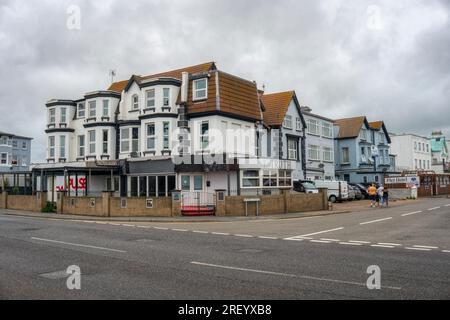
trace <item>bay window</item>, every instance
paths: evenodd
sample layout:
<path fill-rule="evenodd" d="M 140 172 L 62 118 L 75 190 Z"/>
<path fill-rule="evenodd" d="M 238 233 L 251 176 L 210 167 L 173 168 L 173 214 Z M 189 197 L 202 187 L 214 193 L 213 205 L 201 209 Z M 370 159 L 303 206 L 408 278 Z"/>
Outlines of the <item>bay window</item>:
<path fill-rule="evenodd" d="M 108 130 L 103 130 L 102 133 L 102 153 L 103 155 L 107 155 L 108 153 Z"/>
<path fill-rule="evenodd" d="M 154 123 L 150 123 L 146 125 L 147 139 L 147 150 L 155 150 L 155 125 Z"/>
<path fill-rule="evenodd" d="M 60 158 L 65 158 L 66 156 L 66 141 L 65 136 L 60 136 Z"/>
<path fill-rule="evenodd" d="M 102 116 L 104 117 L 108 117 L 109 115 L 109 100 L 103 100 L 103 111 Z"/>
<path fill-rule="evenodd" d="M 49 109 L 49 124 L 55 124 L 56 120 L 56 111 L 53 107 L 52 109 Z"/>
<path fill-rule="evenodd" d="M 67 119 L 67 109 L 65 108 L 61 108 L 60 120 L 60 124 L 61 123 L 65 124 Z"/>
<path fill-rule="evenodd" d="M 89 140 L 89 154 L 92 155 L 96 153 L 96 134 L 95 130 L 93 130 L 88 132 Z"/>
<path fill-rule="evenodd" d="M 78 138 L 78 155 L 81 159 L 81 157 L 85 157 L 85 136 L 83 135 L 79 135 Z"/>
<path fill-rule="evenodd" d="M 170 123 L 168 122 L 164 122 L 163 125 L 163 149 L 170 149 Z"/>
<path fill-rule="evenodd" d="M 151 89 L 151 90 L 146 91 L 146 107 L 149 108 L 154 108 L 155 106 L 155 89 Z"/>
<path fill-rule="evenodd" d="M 135 152 L 139 152 L 139 129 L 138 127 L 135 127 L 131 128 L 125 128 L 121 129 L 120 134 L 120 148 L 122 153 Z"/>
<path fill-rule="evenodd" d="M 79 103 L 78 106 L 78 111 L 77 109 L 78 114 L 78 118 L 84 118 L 85 116 L 85 104 L 83 103 Z"/>
<path fill-rule="evenodd" d="M 170 106 L 170 89 L 168 88 L 163 88 L 163 106 L 166 107 Z"/>
<path fill-rule="evenodd" d="M 96 116 L 96 101 L 90 101 L 89 104 L 89 117 L 91 118 L 95 118 Z"/>
<path fill-rule="evenodd" d="M 49 149 L 49 158 L 51 159 L 55 158 L 55 136 L 50 136 L 49 139 L 48 143 Z"/>
<path fill-rule="evenodd" d="M 200 149 L 203 150 L 207 150 L 209 147 L 209 123 L 208 121 L 204 121 L 201 123 L 200 132 Z"/>

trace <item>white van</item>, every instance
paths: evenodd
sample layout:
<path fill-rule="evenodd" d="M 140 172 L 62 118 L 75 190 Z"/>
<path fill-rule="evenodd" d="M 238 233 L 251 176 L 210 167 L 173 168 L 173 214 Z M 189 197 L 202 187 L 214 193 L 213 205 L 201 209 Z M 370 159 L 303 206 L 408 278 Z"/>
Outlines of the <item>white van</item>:
<path fill-rule="evenodd" d="M 328 190 L 328 198 L 330 202 L 334 203 L 338 201 L 341 201 L 348 200 L 349 196 L 348 190 L 348 183 L 345 181 L 335 181 L 319 180 L 315 180 L 314 182 L 316 187 L 319 188 L 327 188 Z"/>

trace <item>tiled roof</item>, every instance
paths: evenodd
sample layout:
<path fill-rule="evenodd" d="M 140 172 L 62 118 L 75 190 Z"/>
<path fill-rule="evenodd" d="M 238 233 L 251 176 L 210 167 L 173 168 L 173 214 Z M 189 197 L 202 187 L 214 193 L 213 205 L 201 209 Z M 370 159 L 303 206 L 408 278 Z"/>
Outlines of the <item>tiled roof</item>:
<path fill-rule="evenodd" d="M 377 121 L 375 122 L 371 122 L 370 121 L 369 126 L 371 129 L 378 130 L 382 129 L 384 122 L 382 121 Z"/>
<path fill-rule="evenodd" d="M 295 93 L 294 91 L 286 91 L 288 92 L 283 92 L 271 94 L 266 94 L 261 96 L 261 101 L 265 109 L 263 115 L 265 123 L 270 126 L 279 126 L 283 123 L 287 110 L 288 112 L 289 105 L 293 98 Z"/>
<path fill-rule="evenodd" d="M 145 76 L 134 76 L 129 80 L 113 83 L 108 90 L 120 92 L 126 89 L 128 85 L 134 81 L 140 82 L 148 79 L 167 78 L 175 78 L 181 80 L 183 72 L 198 75 L 204 74 L 208 76 L 208 95 L 206 99 L 201 101 L 193 102 L 193 81 L 189 80 L 188 95 L 188 115 L 196 115 L 208 113 L 219 113 L 236 115 L 242 118 L 256 120 L 261 120 L 261 116 L 260 107 L 256 83 L 238 77 L 221 71 L 217 70 L 214 61 L 202 64 L 161 73 Z M 177 99 L 177 104 L 180 103 L 180 93 Z M 217 99 L 217 92 L 220 98 L 221 99 Z M 218 82 L 218 88 L 215 87 Z"/>
<path fill-rule="evenodd" d="M 199 73 L 208 72 L 216 67 L 213 61 L 206 63 L 201 64 L 192 66 L 170 71 L 155 74 L 144 76 L 135 76 L 137 79 L 142 80 L 157 78 L 175 78 L 181 80 L 181 76 L 183 72 L 187 72 L 191 74 L 195 73 Z M 129 80 L 120 81 L 114 83 L 107 89 L 112 91 L 121 92 L 125 89 L 128 84 Z"/>
<path fill-rule="evenodd" d="M 359 137 L 358 136 L 365 121 L 366 122 L 367 122 L 366 117 L 362 116 L 361 117 L 347 118 L 336 120 L 335 119 L 334 123 L 339 126 L 339 133 L 337 137 L 337 138 L 342 139 Z"/>

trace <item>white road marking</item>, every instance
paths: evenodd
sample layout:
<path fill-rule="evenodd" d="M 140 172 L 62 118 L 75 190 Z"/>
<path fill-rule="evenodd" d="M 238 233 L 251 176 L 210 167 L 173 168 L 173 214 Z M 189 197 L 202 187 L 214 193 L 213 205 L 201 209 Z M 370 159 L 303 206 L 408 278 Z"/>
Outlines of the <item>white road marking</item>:
<path fill-rule="evenodd" d="M 450 253 L 450 250 L 442 250 L 443 253 Z"/>
<path fill-rule="evenodd" d="M 393 246 L 402 246 L 402 244 L 390 243 L 378 243 L 378 245 Z"/>
<path fill-rule="evenodd" d="M 390 220 L 394 218 L 390 217 L 388 218 L 381 219 L 365 222 L 359 224 L 361 225 L 365 225 L 374 223 Z"/>
<path fill-rule="evenodd" d="M 337 239 L 333 239 L 321 238 L 321 240 L 326 241 L 335 242 L 339 242 L 342 240 Z"/>
<path fill-rule="evenodd" d="M 445 205 L 445 207 L 450 207 L 450 204 L 446 204 L 448 205 Z"/>
<path fill-rule="evenodd" d="M 428 209 L 428 211 L 432 211 L 440 209 L 442 207 L 436 207 Z"/>
<path fill-rule="evenodd" d="M 139 228 L 149 229 L 152 227 L 148 226 L 138 226 L 140 225 L 136 226 Z"/>
<path fill-rule="evenodd" d="M 407 247 L 404 249 L 409 250 L 424 251 L 431 251 L 431 249 L 421 248 L 417 248 Z"/>
<path fill-rule="evenodd" d="M 303 279 L 310 280 L 314 280 L 319 281 L 336 283 L 354 285 L 358 286 L 365 287 L 368 285 L 366 283 L 362 283 L 347 281 L 332 279 L 322 278 L 309 276 L 299 275 L 284 273 L 269 271 L 260 270 L 254 269 L 243 268 L 228 266 L 211 264 L 193 261 L 191 264 L 201 266 L 225 269 L 237 271 L 251 272 L 256 273 L 271 275 L 282 276 L 286 277 Z M 401 287 L 396 287 L 384 286 L 381 288 L 396 290 L 401 290 Z"/>
<path fill-rule="evenodd" d="M 258 238 L 263 239 L 276 240 L 280 239 L 276 237 L 262 236 L 258 236 Z"/>
<path fill-rule="evenodd" d="M 248 238 L 252 238 L 255 237 L 251 235 L 239 234 L 234 234 L 235 237 L 241 237 Z"/>
<path fill-rule="evenodd" d="M 375 245 L 371 245 L 371 247 L 375 247 L 386 248 L 395 248 L 394 246 L 384 245 L 379 244 Z"/>
<path fill-rule="evenodd" d="M 326 244 L 332 243 L 330 241 L 318 240 L 310 240 L 310 242 L 315 243 L 328 243 Z"/>
<path fill-rule="evenodd" d="M 203 234 L 207 234 L 210 232 L 204 231 L 193 231 L 193 233 Z"/>
<path fill-rule="evenodd" d="M 189 230 L 183 229 L 171 229 L 172 231 L 181 232 L 186 232 Z"/>
<path fill-rule="evenodd" d="M 347 242 L 352 243 L 366 244 L 370 244 L 372 242 L 364 241 L 355 241 L 351 240 Z"/>
<path fill-rule="evenodd" d="M 105 225 L 108 223 L 106 222 L 96 222 L 96 224 Z"/>
<path fill-rule="evenodd" d="M 344 245 L 348 245 L 359 246 L 363 245 L 361 243 L 357 243 L 345 242 L 339 242 L 339 244 Z"/>
<path fill-rule="evenodd" d="M 432 249 L 439 249 L 438 247 L 432 246 L 426 246 L 414 245 L 413 247 L 417 248 Z"/>
<path fill-rule="evenodd" d="M 289 241 L 295 241 L 300 242 L 308 239 L 298 238 L 285 238 L 282 240 Z"/>
<path fill-rule="evenodd" d="M 153 227 L 154 229 L 161 230 L 170 230 L 168 228 L 162 227 Z"/>
<path fill-rule="evenodd" d="M 406 214 L 402 214 L 402 217 L 404 217 L 420 213 L 424 212 L 422 211 L 417 211 L 415 212 L 408 213 Z"/>
<path fill-rule="evenodd" d="M 121 226 L 121 224 L 115 223 L 109 223 L 109 225 L 120 226 Z"/>
<path fill-rule="evenodd" d="M 228 236 L 231 234 L 227 233 L 213 232 L 210 234 L 217 235 Z"/>
<path fill-rule="evenodd" d="M 337 231 L 344 229 L 343 227 L 340 227 L 338 228 L 327 230 L 322 231 L 308 234 L 291 237 L 294 238 L 303 238 L 315 235 Z"/>
<path fill-rule="evenodd" d="M 129 227 L 137 227 L 135 225 L 127 224 L 121 224 L 122 226 Z"/>
<path fill-rule="evenodd" d="M 69 245 L 73 246 L 89 248 L 103 250 L 115 252 L 126 253 L 126 251 L 121 250 L 113 249 L 102 247 L 87 245 L 66 242 L 54 240 L 39 238 L 32 237 L 31 239 L 34 240 L 39 241 L 52 243 Z"/>

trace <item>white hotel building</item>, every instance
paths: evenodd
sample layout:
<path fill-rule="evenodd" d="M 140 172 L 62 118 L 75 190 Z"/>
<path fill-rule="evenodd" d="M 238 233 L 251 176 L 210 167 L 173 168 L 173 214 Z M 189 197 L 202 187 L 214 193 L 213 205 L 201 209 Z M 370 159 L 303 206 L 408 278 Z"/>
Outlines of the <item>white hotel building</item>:
<path fill-rule="evenodd" d="M 264 120 L 265 107 L 260 98 L 262 93 L 257 90 L 256 83 L 222 72 L 212 62 L 186 68 L 148 76 L 132 76 L 129 80 L 113 83 L 107 90 L 87 93 L 83 98 L 75 100 L 50 100 L 47 104 L 47 163 L 38 165 L 33 168 L 36 190 L 49 190 L 49 198 L 54 202 L 57 191 L 65 191 L 76 196 L 96 195 L 104 191 L 114 191 L 115 196 L 147 197 L 170 196 L 172 191 L 213 193 L 217 190 L 226 190 L 228 194 L 276 193 L 285 188 L 291 188 L 293 176 L 301 165 L 303 125 L 297 128 L 300 135 L 294 141 L 298 156 L 288 156 L 288 150 L 279 152 L 282 142 L 278 128 L 269 126 Z"/>
<path fill-rule="evenodd" d="M 421 171 L 432 170 L 432 160 L 430 140 L 428 138 L 413 134 L 394 134 L 390 133 L 391 140 L 391 144 L 390 146 L 392 154 L 396 155 L 396 162 L 397 170 L 415 171 L 416 170 Z"/>

